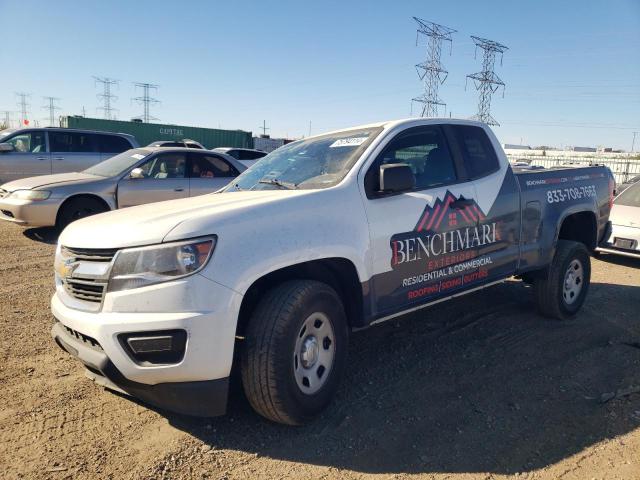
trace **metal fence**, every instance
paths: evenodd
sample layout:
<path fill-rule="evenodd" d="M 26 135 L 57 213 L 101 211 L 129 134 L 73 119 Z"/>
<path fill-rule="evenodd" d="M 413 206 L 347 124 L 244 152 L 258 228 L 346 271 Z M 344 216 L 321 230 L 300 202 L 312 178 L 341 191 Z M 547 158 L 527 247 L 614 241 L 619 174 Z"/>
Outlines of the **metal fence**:
<path fill-rule="evenodd" d="M 546 168 L 568 166 L 603 165 L 608 167 L 612 172 L 617 184 L 625 183 L 634 177 L 640 176 L 640 160 L 631 158 L 605 158 L 558 156 L 528 156 L 508 154 L 507 156 L 511 162 L 525 162 L 535 166 L 542 166 Z"/>

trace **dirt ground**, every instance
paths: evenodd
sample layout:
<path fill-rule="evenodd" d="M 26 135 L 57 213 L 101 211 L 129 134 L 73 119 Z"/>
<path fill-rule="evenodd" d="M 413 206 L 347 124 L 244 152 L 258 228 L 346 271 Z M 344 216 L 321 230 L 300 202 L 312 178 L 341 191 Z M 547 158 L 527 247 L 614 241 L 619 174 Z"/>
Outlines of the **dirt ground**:
<path fill-rule="evenodd" d="M 576 319 L 565 323 L 546 320 L 535 313 L 530 288 L 514 280 L 352 335 L 349 366 L 337 398 L 323 416 L 305 428 L 289 428 L 269 423 L 253 413 L 237 387 L 232 393 L 228 416 L 212 419 L 196 419 L 153 410 L 101 388 L 85 378 L 81 366 L 54 344 L 49 335 L 51 320 L 48 302 L 53 291 L 52 270 L 55 237 L 51 231 L 27 230 L 6 223 L 0 226 L 0 358 L 0 479 L 127 478 L 325 478 L 418 478 L 453 479 L 514 477 L 544 479 L 640 479 L 640 261 L 610 257 L 594 260 L 591 290 L 586 305 Z"/>

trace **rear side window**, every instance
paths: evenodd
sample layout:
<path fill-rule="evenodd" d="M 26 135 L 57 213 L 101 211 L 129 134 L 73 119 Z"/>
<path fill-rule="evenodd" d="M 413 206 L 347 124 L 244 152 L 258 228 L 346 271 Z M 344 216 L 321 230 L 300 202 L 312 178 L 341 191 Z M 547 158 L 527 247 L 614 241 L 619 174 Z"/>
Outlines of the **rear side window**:
<path fill-rule="evenodd" d="M 460 148 L 467 174 L 471 178 L 479 178 L 499 170 L 499 163 L 494 149 L 485 131 L 480 127 L 461 125 L 455 125 L 451 127 L 454 133 L 456 141 Z"/>
<path fill-rule="evenodd" d="M 242 152 L 238 150 L 229 150 L 225 152 L 225 153 L 239 160 L 242 159 Z"/>
<path fill-rule="evenodd" d="M 236 169 L 226 161 L 216 156 L 208 155 L 192 155 L 190 178 L 209 178 L 234 177 L 238 175 L 238 173 Z"/>
<path fill-rule="evenodd" d="M 267 154 L 263 152 L 246 151 L 245 153 L 244 151 L 244 158 L 240 159 L 247 160 L 252 160 L 261 158 Z"/>
<path fill-rule="evenodd" d="M 119 136 L 111 135 L 98 135 L 100 150 L 103 153 L 121 153 L 132 148 L 131 144 L 124 138 Z"/>
<path fill-rule="evenodd" d="M 73 132 L 49 132 L 50 144 L 50 148 L 51 152 L 60 153 L 91 153 L 98 152 L 96 135 L 87 133 Z"/>

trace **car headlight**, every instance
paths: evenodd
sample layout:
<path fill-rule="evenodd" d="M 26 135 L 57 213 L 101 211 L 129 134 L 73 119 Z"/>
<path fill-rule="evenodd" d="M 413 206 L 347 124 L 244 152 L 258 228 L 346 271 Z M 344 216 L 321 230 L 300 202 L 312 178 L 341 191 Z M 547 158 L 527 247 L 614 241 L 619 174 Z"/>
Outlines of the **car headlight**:
<path fill-rule="evenodd" d="M 50 191 L 42 190 L 14 190 L 8 197 L 21 200 L 28 200 L 39 201 L 48 199 L 52 193 Z"/>
<path fill-rule="evenodd" d="M 196 273 L 204 267 L 209 259 L 215 247 L 216 236 L 190 240 L 121 250 L 116 254 L 109 278 L 108 291 L 118 291 L 146 286 L 173 280 Z"/>

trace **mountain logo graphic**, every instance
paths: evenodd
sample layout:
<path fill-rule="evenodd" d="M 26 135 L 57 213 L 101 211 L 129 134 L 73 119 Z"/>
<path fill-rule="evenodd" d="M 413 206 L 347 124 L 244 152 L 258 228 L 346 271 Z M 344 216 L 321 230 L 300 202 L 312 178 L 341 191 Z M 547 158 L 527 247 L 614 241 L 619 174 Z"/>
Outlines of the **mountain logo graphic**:
<path fill-rule="evenodd" d="M 477 221 L 485 220 L 486 216 L 474 199 L 465 199 L 464 196 L 457 197 L 448 190 L 443 199 L 438 198 L 431 206 L 427 205 L 421 215 L 415 227 L 414 231 L 418 232 L 425 231 L 439 231 L 443 222 L 450 227 L 459 227 L 467 225 L 475 225 Z"/>

